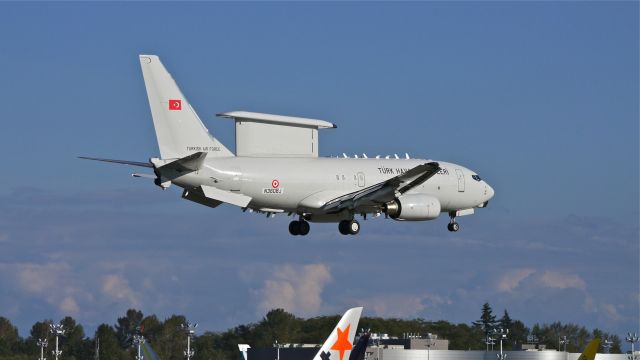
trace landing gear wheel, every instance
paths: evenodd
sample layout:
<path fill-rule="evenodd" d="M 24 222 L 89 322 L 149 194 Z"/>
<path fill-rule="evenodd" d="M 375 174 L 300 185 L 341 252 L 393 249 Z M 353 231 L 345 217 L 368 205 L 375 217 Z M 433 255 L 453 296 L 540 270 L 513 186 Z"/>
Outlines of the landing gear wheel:
<path fill-rule="evenodd" d="M 453 223 L 449 223 L 447 227 L 449 231 L 453 232 L 457 232 L 458 231 L 460 226 L 459 225 L 457 222 L 451 222 Z"/>
<path fill-rule="evenodd" d="M 338 225 L 339 232 L 343 235 L 349 235 L 350 233 L 348 228 L 349 226 L 349 221 L 345 220 L 341 221 L 340 221 Z"/>
<path fill-rule="evenodd" d="M 310 230 L 310 226 L 308 222 L 306 221 L 298 221 L 298 227 L 299 235 L 301 235 L 303 236 L 308 234 Z"/>
<path fill-rule="evenodd" d="M 300 231 L 299 221 L 297 221 L 293 220 L 295 221 L 291 221 L 289 225 L 289 231 L 291 235 L 299 235 L 301 234 Z"/>
<path fill-rule="evenodd" d="M 358 234 L 360 230 L 360 225 L 358 221 L 356 220 L 352 220 L 348 222 L 348 228 L 349 234 L 354 235 Z"/>

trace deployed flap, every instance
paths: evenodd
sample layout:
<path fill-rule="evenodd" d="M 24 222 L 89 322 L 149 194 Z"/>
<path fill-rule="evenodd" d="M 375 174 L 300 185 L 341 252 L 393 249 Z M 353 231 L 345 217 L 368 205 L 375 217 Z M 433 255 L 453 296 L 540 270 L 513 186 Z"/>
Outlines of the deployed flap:
<path fill-rule="evenodd" d="M 242 194 L 221 190 L 214 187 L 206 186 L 201 186 L 202 191 L 207 198 L 227 203 L 241 207 L 246 207 L 252 199 L 251 197 Z"/>
<path fill-rule="evenodd" d="M 415 167 L 402 174 L 364 189 L 344 195 L 327 202 L 322 208 L 328 213 L 335 213 L 347 208 L 350 209 L 355 209 L 360 206 L 385 203 L 392 200 L 396 197 L 396 192 L 402 194 L 414 187 L 423 183 L 437 173 L 440 169 L 438 162 L 429 162 L 431 163 L 422 164 Z"/>
<path fill-rule="evenodd" d="M 234 119 L 236 127 L 236 156 L 262 157 L 318 157 L 318 129 L 325 128 L 336 128 L 334 124 L 322 120 L 240 111 L 216 114 L 221 117 Z"/>
<path fill-rule="evenodd" d="M 217 200 L 206 197 L 201 187 L 192 189 L 186 189 L 183 191 L 182 198 L 207 206 L 214 208 L 223 203 Z"/>

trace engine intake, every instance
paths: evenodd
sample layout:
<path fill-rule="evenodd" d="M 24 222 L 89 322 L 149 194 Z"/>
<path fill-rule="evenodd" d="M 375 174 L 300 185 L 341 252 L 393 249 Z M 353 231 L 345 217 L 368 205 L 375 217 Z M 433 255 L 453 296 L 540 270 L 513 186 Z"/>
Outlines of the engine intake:
<path fill-rule="evenodd" d="M 410 194 L 406 195 L 403 195 L 390 202 L 386 203 L 385 211 L 393 220 L 416 221 L 432 220 L 437 218 L 441 211 L 441 206 L 439 200 L 435 197 L 423 194 Z"/>

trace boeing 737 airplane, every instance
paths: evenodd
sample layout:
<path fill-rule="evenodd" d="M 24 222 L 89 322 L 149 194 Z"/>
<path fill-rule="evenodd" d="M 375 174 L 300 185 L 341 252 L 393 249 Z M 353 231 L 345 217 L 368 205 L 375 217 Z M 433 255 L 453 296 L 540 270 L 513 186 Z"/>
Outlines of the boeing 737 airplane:
<path fill-rule="evenodd" d="M 163 190 L 174 184 L 182 188 L 182 198 L 211 207 L 216 207 L 225 202 L 253 212 L 266 213 L 268 217 L 282 212 L 296 217 L 289 225 L 291 235 L 307 235 L 310 229 L 309 222 L 337 222 L 340 233 L 355 235 L 360 231 L 360 225 L 354 216 L 381 215 L 402 221 L 436 220 L 442 212 L 450 216 L 448 231 L 458 231 L 459 227 L 455 217 L 473 214 L 475 208 L 485 208 L 495 191 L 472 170 L 453 163 L 393 156 L 318 157 L 318 130 L 338 127 L 333 124 L 322 120 L 240 111 L 222 113 L 217 116 L 234 119 L 236 132 L 236 150 L 235 154 L 210 134 L 158 57 L 154 55 L 139 56 L 161 158 L 152 158 L 147 162 L 81 157 L 85 159 L 103 161 L 150 168 L 154 174 L 132 174 L 136 177 L 151 177 Z"/>

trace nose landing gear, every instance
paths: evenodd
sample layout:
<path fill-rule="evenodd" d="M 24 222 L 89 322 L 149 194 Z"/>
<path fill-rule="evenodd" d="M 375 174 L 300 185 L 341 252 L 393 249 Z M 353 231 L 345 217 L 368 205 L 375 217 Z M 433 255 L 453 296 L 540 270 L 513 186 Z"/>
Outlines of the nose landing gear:
<path fill-rule="evenodd" d="M 456 232 L 458 231 L 460 227 L 458 223 L 455 221 L 456 215 L 455 217 L 455 212 L 453 212 L 449 214 L 450 216 L 450 221 L 447 227 L 447 229 L 451 232 Z"/>

